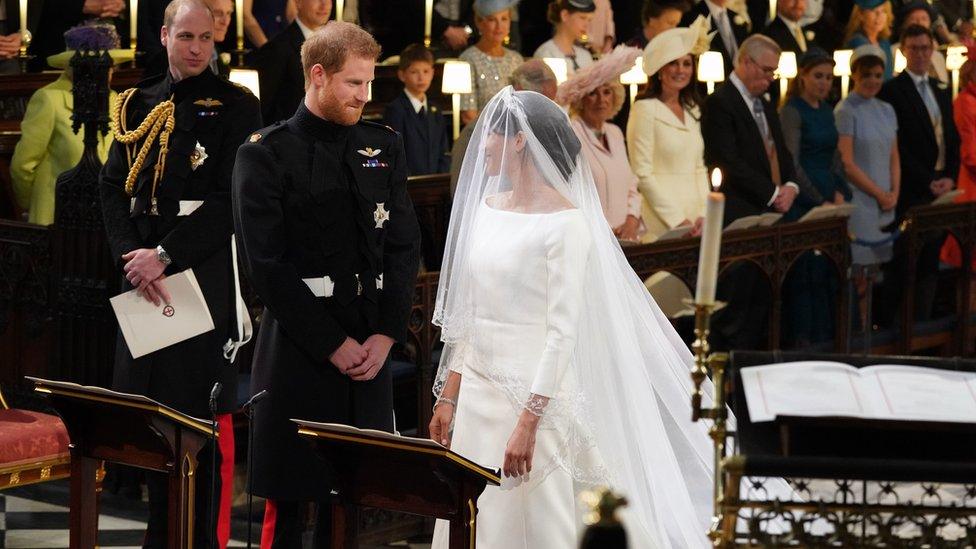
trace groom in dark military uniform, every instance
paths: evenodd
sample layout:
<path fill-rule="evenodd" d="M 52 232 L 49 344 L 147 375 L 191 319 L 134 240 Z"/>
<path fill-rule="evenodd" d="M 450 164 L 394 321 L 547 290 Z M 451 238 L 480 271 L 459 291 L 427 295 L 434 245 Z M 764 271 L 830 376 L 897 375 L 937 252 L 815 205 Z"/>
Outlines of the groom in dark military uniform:
<path fill-rule="evenodd" d="M 292 417 L 391 431 L 394 427 L 391 372 L 386 363 L 393 342 L 404 341 L 419 262 L 419 227 L 406 189 L 407 165 L 400 136 L 385 126 L 360 120 L 380 47 L 368 33 L 349 23 L 333 22 L 309 36 L 301 48 L 306 94 L 294 117 L 255 133 L 238 152 L 233 187 L 235 226 L 250 282 L 265 306 L 254 357 L 252 392 L 267 390 L 269 396 L 255 407 L 252 492 L 268 499 L 261 547 L 301 548 L 305 502 L 319 502 L 315 547 L 329 547 L 331 519 L 329 500 L 335 482 L 327 466 L 299 436 Z"/>
<path fill-rule="evenodd" d="M 231 206 L 231 179 L 237 147 L 261 124 L 259 102 L 250 92 L 214 75 L 208 68 L 213 48 L 213 16 L 203 0 L 175 0 L 167 6 L 161 38 L 169 59 L 169 71 L 121 94 L 113 126 L 116 139 L 100 177 L 100 192 L 105 226 L 112 253 L 125 277 L 125 290 L 135 288 L 158 306 L 169 305 L 165 277 L 192 268 L 216 329 L 134 359 L 123 338 L 119 336 L 112 386 L 121 391 L 144 394 L 189 415 L 210 419 L 211 391 L 217 381 L 223 385 L 215 403 L 221 428 L 218 461 L 223 478 L 221 494 L 222 546 L 229 535 L 230 474 L 233 470 L 233 433 L 229 414 L 236 406 L 236 367 L 228 362 L 244 334 L 237 312 L 231 245 L 233 222 Z M 198 455 L 195 546 L 209 547 L 215 529 L 210 517 L 210 451 L 205 449 Z M 167 481 L 163 473 L 148 474 L 150 505 L 146 547 L 166 547 Z"/>

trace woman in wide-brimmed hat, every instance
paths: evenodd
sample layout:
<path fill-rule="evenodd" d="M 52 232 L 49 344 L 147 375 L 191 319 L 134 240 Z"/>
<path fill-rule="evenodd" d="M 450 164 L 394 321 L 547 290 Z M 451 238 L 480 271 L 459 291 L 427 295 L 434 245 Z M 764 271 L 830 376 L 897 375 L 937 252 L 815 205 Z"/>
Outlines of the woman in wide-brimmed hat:
<path fill-rule="evenodd" d="M 639 179 L 639 188 L 650 207 L 643 217 L 647 227 L 647 240 L 652 240 L 664 233 L 681 225 L 693 225 L 693 233 L 698 232 L 708 189 L 708 185 L 703 157 L 704 145 L 700 128 L 700 101 L 694 81 L 696 56 L 707 49 L 707 21 L 700 17 L 691 27 L 670 29 L 656 36 L 643 51 L 643 68 L 650 78 L 646 91 L 633 105 L 627 127 L 627 136 L 631 167 Z"/>
<path fill-rule="evenodd" d="M 60 174 L 74 167 L 80 159 L 83 151 L 83 134 L 72 131 L 73 96 L 72 91 L 72 72 L 68 62 L 77 51 L 107 51 L 115 64 L 132 60 L 131 50 L 118 49 L 119 39 L 114 27 L 102 24 L 74 26 L 65 33 L 66 51 L 49 57 L 48 65 L 64 70 L 57 80 L 37 90 L 30 98 L 21 126 L 21 138 L 17 144 L 11 162 L 11 175 L 14 193 L 18 206 L 28 211 L 28 221 L 44 225 L 53 224 L 55 205 L 55 181 Z M 98 154 L 101 160 L 105 160 L 112 139 L 110 135 L 99 136 Z M 116 95 L 110 91 L 109 104 L 113 103 Z"/>
<path fill-rule="evenodd" d="M 625 92 L 619 81 L 620 75 L 634 66 L 635 59 L 640 56 L 641 50 L 627 46 L 618 46 L 615 50 L 580 72 L 559 86 L 556 102 L 569 105 L 572 128 L 582 143 L 582 153 L 589 163 L 605 217 L 619 240 L 636 242 L 645 230 L 641 219 L 641 196 L 637 189 L 637 177 L 630 168 L 623 133 L 620 128 L 611 122 L 624 104 Z"/>

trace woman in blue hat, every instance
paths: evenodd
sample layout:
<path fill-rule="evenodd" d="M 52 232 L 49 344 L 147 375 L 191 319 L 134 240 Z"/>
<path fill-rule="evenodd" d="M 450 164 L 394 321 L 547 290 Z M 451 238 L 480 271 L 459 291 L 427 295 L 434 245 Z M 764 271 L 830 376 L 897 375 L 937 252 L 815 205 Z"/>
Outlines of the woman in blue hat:
<path fill-rule="evenodd" d="M 520 54 L 503 46 L 511 28 L 512 11 L 519 0 L 477 0 L 473 3 L 475 22 L 479 36 L 478 42 L 464 51 L 458 58 L 471 64 L 473 83 L 472 87 L 473 93 L 462 97 L 462 121 L 467 124 L 474 120 L 479 112 L 499 90 L 508 85 L 509 76 L 524 61 Z"/>
<path fill-rule="evenodd" d="M 894 60 L 891 41 L 893 18 L 894 20 L 891 4 L 888 0 L 855 0 L 855 5 L 851 13 L 845 34 L 845 48 L 855 49 L 860 46 L 869 44 L 879 47 L 884 55 L 884 81 L 890 80 L 893 76 Z"/>

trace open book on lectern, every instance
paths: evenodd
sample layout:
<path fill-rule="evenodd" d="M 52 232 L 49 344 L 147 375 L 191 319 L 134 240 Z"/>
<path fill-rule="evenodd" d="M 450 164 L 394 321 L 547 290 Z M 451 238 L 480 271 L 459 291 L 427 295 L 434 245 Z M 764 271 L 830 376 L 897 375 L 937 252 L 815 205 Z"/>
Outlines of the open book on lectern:
<path fill-rule="evenodd" d="M 842 417 L 882 420 L 976 423 L 976 373 L 903 365 L 876 365 L 860 368 L 837 362 L 821 361 L 804 361 L 748 367 L 739 371 L 751 421 L 755 423 L 772 421 L 779 416 Z"/>

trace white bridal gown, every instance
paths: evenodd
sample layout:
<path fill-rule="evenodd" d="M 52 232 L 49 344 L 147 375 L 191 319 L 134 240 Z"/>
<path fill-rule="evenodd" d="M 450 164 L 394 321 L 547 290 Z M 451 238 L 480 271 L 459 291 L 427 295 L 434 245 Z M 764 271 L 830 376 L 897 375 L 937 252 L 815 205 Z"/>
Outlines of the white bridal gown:
<path fill-rule="evenodd" d="M 559 399 L 559 395 L 572 390 L 575 381 L 565 374 L 575 343 L 585 267 L 591 240 L 581 211 L 572 208 L 551 213 L 531 214 L 500 210 L 482 203 L 475 224 L 470 261 L 476 307 L 471 338 L 463 365 L 454 369 L 462 374 L 451 449 L 482 465 L 501 469 L 506 446 L 530 393 Z M 577 487 L 572 476 L 557 464 L 565 458 L 566 442 L 560 431 L 543 419 L 537 433 L 532 473 L 522 479 L 504 478 L 502 487 L 487 487 L 478 500 L 477 543 L 478 549 L 572 549 L 578 546 Z M 437 521 L 432 548 L 448 548 L 448 522 Z"/>

